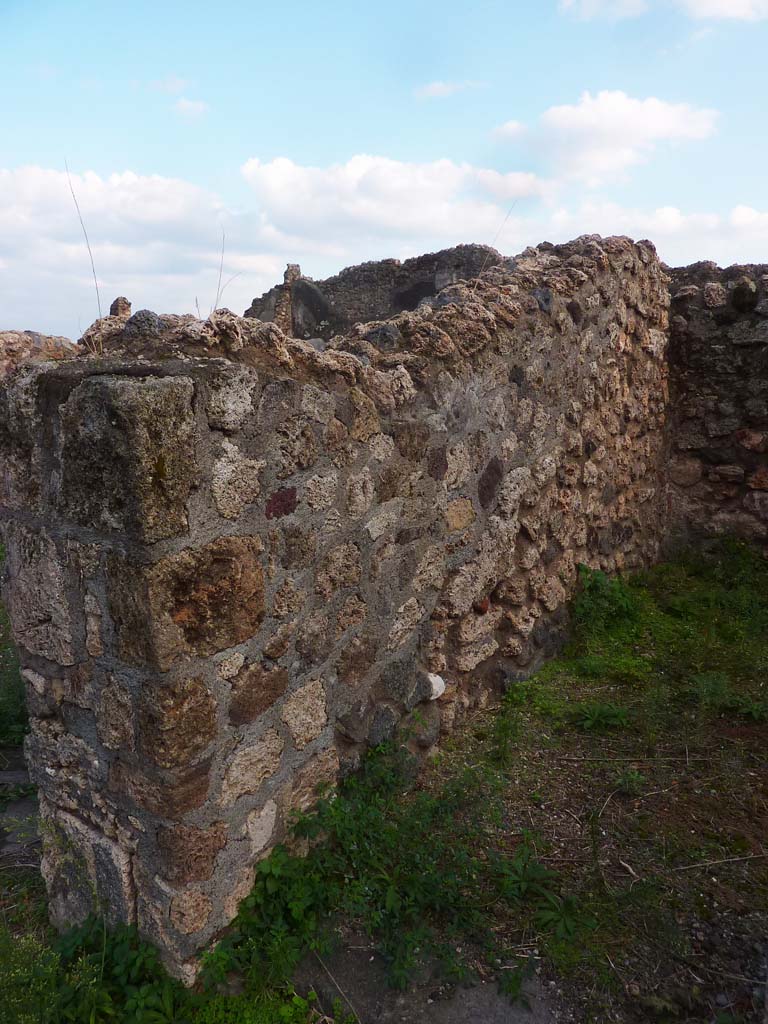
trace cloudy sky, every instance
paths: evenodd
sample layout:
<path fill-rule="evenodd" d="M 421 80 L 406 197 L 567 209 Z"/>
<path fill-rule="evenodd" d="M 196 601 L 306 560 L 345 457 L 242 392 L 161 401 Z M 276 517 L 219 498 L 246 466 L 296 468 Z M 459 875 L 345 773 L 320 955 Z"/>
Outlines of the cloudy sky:
<path fill-rule="evenodd" d="M 362 260 L 413 255 L 465 241 L 492 243 L 509 255 L 545 239 L 558 242 L 589 231 L 650 237 L 668 263 L 768 261 L 768 0 L 388 0 L 383 5 L 343 0 L 266 3 L 261 0 L 131 0 L 0 0 L 0 326 L 78 336 L 98 314 L 91 270 L 70 188 L 71 182 L 90 238 L 103 306 L 122 293 L 138 308 L 207 314 L 216 296 L 224 235 L 223 297 L 219 302 L 239 312 L 278 279 L 289 260 L 317 278 Z"/>

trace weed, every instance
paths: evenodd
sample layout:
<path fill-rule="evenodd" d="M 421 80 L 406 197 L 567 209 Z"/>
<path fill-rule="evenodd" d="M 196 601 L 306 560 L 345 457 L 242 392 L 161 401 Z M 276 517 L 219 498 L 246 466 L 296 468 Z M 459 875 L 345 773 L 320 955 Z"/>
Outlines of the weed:
<path fill-rule="evenodd" d="M 615 729 L 623 729 L 629 727 L 629 722 L 626 710 L 616 705 L 606 702 L 584 702 L 576 705 L 571 714 L 571 720 L 574 725 L 584 731 L 600 732 Z"/>
<path fill-rule="evenodd" d="M 36 785 L 29 783 L 24 783 L 8 785 L 0 783 L 0 811 L 5 811 L 10 804 L 17 801 L 36 794 Z"/>
<path fill-rule="evenodd" d="M 490 758 L 492 762 L 501 768 L 509 768 L 512 762 L 514 750 L 522 729 L 522 721 L 519 714 L 520 700 L 520 693 L 515 690 L 509 690 L 503 699 L 501 708 L 493 723 L 491 738 Z"/>
<path fill-rule="evenodd" d="M 644 775 L 632 767 L 629 767 L 622 770 L 615 779 L 614 784 L 617 791 L 623 795 L 631 797 L 638 796 L 642 791 L 647 781 Z"/>
<path fill-rule="evenodd" d="M 636 597 L 623 580 L 619 578 L 609 578 L 604 572 L 592 570 L 582 564 L 579 568 L 580 590 L 573 604 L 574 619 L 578 629 L 584 634 L 596 633 L 616 623 L 634 619 L 638 611 Z"/>

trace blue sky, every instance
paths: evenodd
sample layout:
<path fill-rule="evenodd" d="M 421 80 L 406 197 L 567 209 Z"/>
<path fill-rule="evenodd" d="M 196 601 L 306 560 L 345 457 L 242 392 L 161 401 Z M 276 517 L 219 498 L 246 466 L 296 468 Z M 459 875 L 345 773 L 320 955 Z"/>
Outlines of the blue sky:
<path fill-rule="evenodd" d="M 131 5 L 85 0 L 0 0 L 0 325 L 77 335 L 97 314 L 90 268 L 64 168 L 66 159 L 89 233 L 104 304 L 122 292 L 139 308 L 207 312 L 216 293 L 222 231 L 225 236 L 225 304 L 238 311 L 278 279 L 289 260 L 318 278 L 359 260 L 412 255 L 464 241 L 494 242 L 508 254 L 545 239 L 560 241 L 590 231 L 652 238 L 667 262 L 768 260 L 768 132 L 768 0 L 554 0 L 458 3 L 447 0 L 392 0 L 383 6 L 341 1 L 284 4 L 135 0 Z"/>

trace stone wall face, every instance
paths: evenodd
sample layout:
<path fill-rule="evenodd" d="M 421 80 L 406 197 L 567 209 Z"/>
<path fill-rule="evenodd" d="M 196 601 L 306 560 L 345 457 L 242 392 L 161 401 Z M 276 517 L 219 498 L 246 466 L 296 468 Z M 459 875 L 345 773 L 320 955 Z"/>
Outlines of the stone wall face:
<path fill-rule="evenodd" d="M 104 318 L 91 333 L 106 357 L 23 368 L 0 394 L 0 500 L 8 555 L 5 594 L 28 688 L 32 728 L 26 749 L 47 824 L 44 863 L 54 920 L 63 925 L 100 906 L 112 920 L 134 921 L 179 975 L 193 977 L 197 955 L 222 932 L 253 883 L 255 864 L 284 833 L 290 812 L 308 807 L 322 785 L 356 766 L 367 743 L 379 743 L 405 722 L 415 749 L 427 751 L 469 706 L 482 704 L 502 679 L 529 672 L 555 645 L 580 561 L 612 571 L 653 561 L 666 526 L 662 468 L 666 448 L 668 283 L 650 244 L 589 237 L 562 247 L 542 246 L 487 272 L 476 285 L 450 284 L 430 307 L 360 326 L 322 351 L 267 324 L 220 311 L 207 322 L 140 312 L 129 319 Z"/>
<path fill-rule="evenodd" d="M 671 391 L 669 490 L 672 514 L 679 535 L 732 534 L 760 542 L 768 540 L 768 266 L 736 266 L 723 271 L 710 263 L 701 263 L 672 273 L 671 337 L 670 354 Z"/>

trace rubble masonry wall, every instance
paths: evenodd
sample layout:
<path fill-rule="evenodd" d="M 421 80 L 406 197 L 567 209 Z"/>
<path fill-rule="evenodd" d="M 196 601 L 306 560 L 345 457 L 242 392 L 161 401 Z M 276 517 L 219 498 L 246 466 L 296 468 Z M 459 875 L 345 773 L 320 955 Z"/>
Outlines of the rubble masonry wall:
<path fill-rule="evenodd" d="M 405 723 L 415 749 L 427 752 L 447 729 L 511 678 L 529 673 L 557 647 L 580 562 L 617 571 L 654 561 L 671 525 L 665 471 L 668 455 L 668 283 L 651 244 L 590 236 L 565 246 L 545 245 L 486 271 L 478 282 L 449 284 L 431 305 L 351 329 L 324 349 L 284 335 L 276 325 L 219 311 L 207 321 L 142 313 L 97 321 L 87 341 L 103 356 L 20 368 L 0 393 L 0 507 L 7 550 L 5 596 L 28 690 L 31 725 L 27 754 L 44 818 L 44 868 L 55 923 L 70 924 L 94 909 L 139 926 L 178 975 L 193 978 L 198 954 L 221 933 L 252 886 L 256 863 L 284 835 L 290 813 L 310 806 L 319 788 L 356 767 L 363 751 Z"/>

